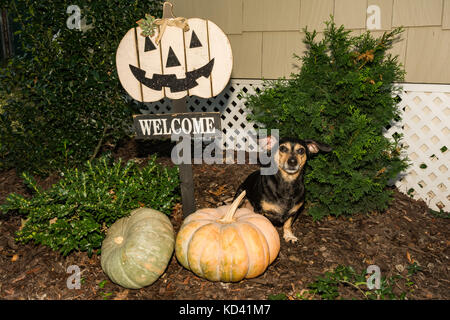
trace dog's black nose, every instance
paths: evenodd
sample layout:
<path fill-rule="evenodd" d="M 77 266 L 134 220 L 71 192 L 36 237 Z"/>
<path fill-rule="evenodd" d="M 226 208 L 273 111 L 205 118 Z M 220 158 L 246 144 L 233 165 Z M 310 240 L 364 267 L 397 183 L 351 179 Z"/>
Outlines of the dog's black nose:
<path fill-rule="evenodd" d="M 287 162 L 289 166 L 296 166 L 297 164 L 298 163 L 296 158 L 294 157 L 290 157 Z"/>

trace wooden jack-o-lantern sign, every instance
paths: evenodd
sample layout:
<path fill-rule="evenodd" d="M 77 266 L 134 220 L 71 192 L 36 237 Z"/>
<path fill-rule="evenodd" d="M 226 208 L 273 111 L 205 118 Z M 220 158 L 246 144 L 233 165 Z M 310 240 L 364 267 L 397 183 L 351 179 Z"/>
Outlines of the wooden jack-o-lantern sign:
<path fill-rule="evenodd" d="M 188 95 L 194 95 L 204 98 L 208 98 L 218 95 L 226 86 L 230 77 L 233 63 L 231 47 L 228 39 L 221 29 L 211 21 L 197 18 L 185 19 L 188 27 L 183 28 L 173 23 L 157 26 L 153 36 L 143 36 L 141 26 L 130 29 L 121 41 L 116 54 L 116 62 L 119 79 L 126 91 L 136 100 L 146 102 L 154 102 L 166 97 L 172 99 L 180 99 Z"/>

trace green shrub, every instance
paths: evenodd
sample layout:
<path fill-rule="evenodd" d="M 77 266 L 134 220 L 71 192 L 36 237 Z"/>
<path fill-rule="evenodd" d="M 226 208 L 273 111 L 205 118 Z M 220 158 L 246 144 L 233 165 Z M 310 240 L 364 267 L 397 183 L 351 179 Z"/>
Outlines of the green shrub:
<path fill-rule="evenodd" d="M 399 90 L 393 83 L 403 80 L 404 72 L 396 58 L 386 52 L 402 30 L 398 28 L 375 40 L 369 32 L 356 37 L 350 35 L 350 31 L 345 31 L 343 26 L 337 28 L 332 19 L 327 25 L 322 41 L 316 41 L 316 32 L 306 31 L 305 45 L 309 48 L 303 57 L 301 70 L 290 79 L 281 79 L 266 83 L 266 89 L 246 97 L 248 107 L 252 112 L 251 119 L 262 124 L 268 129 L 280 129 L 280 136 L 292 136 L 304 139 L 313 139 L 333 146 L 333 152 L 326 154 L 319 154 L 308 161 L 305 174 L 305 183 L 307 192 L 308 212 L 316 219 L 332 214 L 337 216 L 342 214 L 365 213 L 386 208 L 392 192 L 386 188 L 389 180 L 394 178 L 407 167 L 406 160 L 400 156 L 401 148 L 398 137 L 392 142 L 383 136 L 383 128 L 389 125 L 391 120 L 400 118 L 395 95 Z"/>
<path fill-rule="evenodd" d="M 117 220 L 129 214 L 131 210 L 143 206 L 152 208 L 169 215 L 175 203 L 179 198 L 179 190 L 178 169 L 164 167 L 156 163 L 156 157 L 152 157 L 144 168 L 140 169 L 136 163 L 130 161 L 125 164 L 119 161 L 114 163 L 103 156 L 103 158 L 85 163 L 83 170 L 69 169 L 62 173 L 63 178 L 47 190 L 41 190 L 30 175 L 23 173 L 23 177 L 27 185 L 35 193 L 31 199 L 16 194 L 10 194 L 0 208 L 5 214 L 9 212 L 17 212 L 25 216 L 25 222 L 22 228 L 17 233 L 17 240 L 24 243 L 32 240 L 36 243 L 46 245 L 66 255 L 74 250 L 86 251 L 90 254 L 96 249 L 100 248 L 107 228 Z"/>
<path fill-rule="evenodd" d="M 136 25 L 136 21 L 144 17 L 146 12 L 161 17 L 162 1 L 123 0 L 111 1 L 77 0 L 32 1 L 28 0 L 6 1 L 5 6 L 16 23 L 21 28 L 17 32 L 22 54 L 11 59 L 5 68 L 0 68 L 0 95 L 14 93 L 6 103 L 2 103 L 0 117 L 0 168 L 13 167 L 35 173 L 44 174 L 71 164 L 77 164 L 94 157 L 104 143 L 114 143 L 130 134 L 133 112 L 137 111 L 136 104 L 127 101 L 125 92 L 119 82 L 115 64 L 115 55 L 119 42 L 129 29 Z M 66 12 L 68 7 L 73 4 L 78 5 L 87 23 L 94 27 L 84 32 L 67 28 L 67 21 L 71 14 Z"/>

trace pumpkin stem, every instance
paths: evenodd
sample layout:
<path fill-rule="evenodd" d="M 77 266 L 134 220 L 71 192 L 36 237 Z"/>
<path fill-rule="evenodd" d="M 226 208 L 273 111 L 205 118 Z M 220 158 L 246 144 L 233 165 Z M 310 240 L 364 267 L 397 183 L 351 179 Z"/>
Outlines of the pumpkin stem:
<path fill-rule="evenodd" d="M 114 238 L 114 241 L 115 243 L 120 245 L 123 241 L 123 237 L 121 236 L 117 236 L 119 237 Z"/>
<path fill-rule="evenodd" d="M 245 196 L 246 195 L 246 191 L 244 190 L 232 203 L 228 211 L 223 218 L 218 221 L 224 223 L 229 223 L 233 221 L 233 217 L 242 200 Z"/>

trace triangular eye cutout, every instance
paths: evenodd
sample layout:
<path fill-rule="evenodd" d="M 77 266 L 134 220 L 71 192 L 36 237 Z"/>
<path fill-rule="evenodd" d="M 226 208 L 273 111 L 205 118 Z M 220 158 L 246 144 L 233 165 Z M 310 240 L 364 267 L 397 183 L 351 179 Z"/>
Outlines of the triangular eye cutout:
<path fill-rule="evenodd" d="M 156 49 L 155 45 L 153 43 L 149 37 L 146 37 L 145 40 L 144 52 L 146 52 L 151 51 Z"/>
<path fill-rule="evenodd" d="M 192 48 L 201 47 L 202 45 L 199 39 L 194 31 L 193 30 L 192 34 L 189 48 Z"/>
<path fill-rule="evenodd" d="M 172 48 L 170 46 L 169 49 L 168 56 L 166 64 L 166 68 L 170 67 L 181 66 L 181 65 Z"/>

